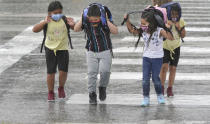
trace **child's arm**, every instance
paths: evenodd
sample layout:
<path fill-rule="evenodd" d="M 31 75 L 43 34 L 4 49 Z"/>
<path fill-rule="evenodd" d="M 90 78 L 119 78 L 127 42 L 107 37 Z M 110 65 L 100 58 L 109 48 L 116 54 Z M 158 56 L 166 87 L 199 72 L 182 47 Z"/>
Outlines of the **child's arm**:
<path fill-rule="evenodd" d="M 163 28 L 160 32 L 160 35 L 169 40 L 174 40 L 174 38 L 170 32 L 166 32 Z"/>
<path fill-rule="evenodd" d="M 82 17 L 79 22 L 75 24 L 74 29 L 75 32 L 79 32 L 82 31 Z"/>
<path fill-rule="evenodd" d="M 129 18 L 128 18 L 126 22 L 127 27 L 129 32 L 135 35 L 138 35 L 139 33 L 139 31 L 137 30 L 132 26 L 130 21 Z M 128 16 L 127 13 L 124 17 L 125 18 L 129 17 Z"/>
<path fill-rule="evenodd" d="M 185 27 L 182 27 L 181 29 L 180 23 L 176 22 L 178 23 L 175 23 L 175 25 L 180 32 L 180 37 L 183 38 L 186 36 L 186 32 Z"/>
<path fill-rule="evenodd" d="M 107 19 L 107 23 L 111 33 L 114 34 L 118 34 L 118 30 L 117 26 L 116 26 L 108 20 Z"/>
<path fill-rule="evenodd" d="M 35 25 L 32 30 L 33 32 L 37 33 L 43 30 L 44 26 L 44 25 L 48 24 L 51 20 L 51 19 L 48 15 L 43 22 L 42 20 L 39 24 L 37 24 Z"/>
<path fill-rule="evenodd" d="M 68 23 L 71 29 L 74 30 L 75 23 L 73 18 L 68 17 L 67 20 Z"/>

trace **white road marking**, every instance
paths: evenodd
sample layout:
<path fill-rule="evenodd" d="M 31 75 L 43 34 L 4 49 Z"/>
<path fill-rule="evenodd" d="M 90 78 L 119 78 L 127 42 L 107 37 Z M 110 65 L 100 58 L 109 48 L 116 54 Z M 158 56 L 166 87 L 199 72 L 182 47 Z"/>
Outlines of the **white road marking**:
<path fill-rule="evenodd" d="M 206 80 L 210 80 L 210 73 L 176 73 L 176 80 L 183 81 L 188 81 L 186 80 L 190 81 L 188 80 L 197 81 Z M 140 72 L 141 71 L 143 70 L 138 70 L 140 71 L 138 72 L 112 72 L 111 75 L 110 79 L 113 80 L 142 80 L 142 72 Z M 168 75 L 169 76 L 168 74 L 166 79 L 168 79 Z"/>
<path fill-rule="evenodd" d="M 0 73 L 4 71 L 6 69 L 11 66 L 15 63 L 23 56 L 29 53 L 34 49 L 36 48 L 41 44 L 41 40 L 42 38 L 38 32 L 38 34 L 32 33 L 32 27 L 28 27 L 20 34 L 16 36 L 6 43 L 0 46 Z"/>
<path fill-rule="evenodd" d="M 180 59 L 179 61 L 179 65 L 210 65 L 210 59 Z M 136 59 L 124 59 L 114 58 L 112 62 L 113 65 L 117 64 L 120 65 L 142 65 L 142 58 Z"/>
<path fill-rule="evenodd" d="M 210 32 L 210 28 L 202 27 L 203 28 L 199 27 L 186 27 L 186 31 L 189 32 L 200 32 L 201 33 L 206 32 Z M 119 32 L 128 32 L 127 27 L 125 26 L 119 26 L 118 29 L 119 27 Z"/>
<path fill-rule="evenodd" d="M 210 106 L 210 95 L 177 95 L 173 98 L 166 98 L 166 105 L 183 106 Z M 107 94 L 107 98 L 106 101 L 100 102 L 98 99 L 99 104 L 116 105 L 136 106 L 140 106 L 140 104 L 143 99 L 143 98 L 142 94 Z M 66 103 L 69 104 L 89 104 L 89 95 L 87 94 L 73 94 Z M 151 94 L 153 95 L 150 95 L 150 104 L 153 105 L 157 105 L 157 97 L 155 94 Z"/>
<path fill-rule="evenodd" d="M 197 21 L 193 22 L 187 22 L 187 25 L 209 25 L 210 23 L 210 22 L 206 22 L 202 21 L 203 22 Z"/>
<path fill-rule="evenodd" d="M 200 41 L 205 42 L 210 42 L 210 37 L 185 37 L 184 40 L 186 42 L 190 42 L 188 43 L 193 42 L 202 42 Z M 128 41 L 135 42 L 139 39 L 138 38 L 137 36 L 133 37 L 135 36 L 127 36 L 122 39 L 121 40 L 121 41 L 130 42 Z M 142 42 L 142 37 L 141 40 Z"/>
<path fill-rule="evenodd" d="M 86 123 L 79 123 L 63 122 L 47 123 L 48 124 L 207 124 L 210 122 L 204 121 L 191 121 L 193 120 L 189 121 L 185 120 L 184 121 L 180 121 L 164 120 L 150 120 L 146 121 L 140 121 L 137 123 L 128 122 L 130 123 L 124 123 L 120 122 L 120 123 L 115 122 L 107 123 L 96 123 L 92 122 Z"/>
<path fill-rule="evenodd" d="M 185 53 L 198 54 L 210 54 L 210 48 L 206 48 L 192 47 L 181 47 L 181 53 Z M 143 48 L 142 47 L 138 47 L 135 51 L 135 48 L 133 47 L 121 47 L 113 49 L 113 52 L 116 53 L 141 53 L 143 52 Z"/>

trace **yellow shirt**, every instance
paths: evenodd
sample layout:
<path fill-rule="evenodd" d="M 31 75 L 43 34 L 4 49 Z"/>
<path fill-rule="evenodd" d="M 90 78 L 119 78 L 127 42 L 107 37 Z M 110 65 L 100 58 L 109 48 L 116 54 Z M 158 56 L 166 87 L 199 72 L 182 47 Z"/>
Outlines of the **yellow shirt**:
<path fill-rule="evenodd" d="M 66 25 L 64 21 L 62 20 L 64 19 L 60 19 L 58 22 L 54 21 L 51 21 L 48 25 L 46 36 L 45 45 L 46 47 L 52 50 L 54 50 L 55 53 L 55 55 L 57 50 L 68 50 L 69 46 L 68 45 L 69 41 L 67 31 Z"/>
<path fill-rule="evenodd" d="M 163 48 L 170 51 L 171 55 L 172 60 L 173 59 L 172 54 L 173 52 L 174 54 L 174 50 L 179 47 L 181 46 L 181 39 L 178 32 L 175 27 L 175 25 L 172 25 L 172 32 L 175 40 L 170 40 L 166 39 L 163 44 Z M 181 28 L 185 26 L 186 25 L 185 21 L 181 18 L 179 22 Z"/>

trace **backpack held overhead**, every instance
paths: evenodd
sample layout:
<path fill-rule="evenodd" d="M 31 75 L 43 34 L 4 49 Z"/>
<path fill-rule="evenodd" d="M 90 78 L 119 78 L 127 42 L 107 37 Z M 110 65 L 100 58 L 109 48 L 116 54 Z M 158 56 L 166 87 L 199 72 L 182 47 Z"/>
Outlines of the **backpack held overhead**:
<path fill-rule="evenodd" d="M 168 21 L 169 20 L 178 22 L 179 20 L 180 22 L 180 20 L 182 16 L 182 12 L 181 5 L 177 2 L 171 2 L 164 4 L 160 7 L 165 8 L 166 8 L 167 12 Z M 171 11 L 173 7 L 178 8 L 178 13 L 179 17 L 175 20 L 172 18 Z M 182 27 L 181 30 L 178 30 L 176 26 L 176 29 L 180 36 L 181 38 L 181 31 L 182 33 L 182 30 L 186 27 Z M 181 42 L 184 42 L 183 38 L 180 39 L 183 41 Z"/>
<path fill-rule="evenodd" d="M 70 27 L 67 21 L 67 17 L 65 16 L 62 17 L 62 18 L 67 28 L 68 37 L 69 39 L 69 43 L 72 50 L 73 48 L 73 46 L 71 40 L 70 31 Z M 47 32 L 48 24 L 46 24 L 43 29 L 43 33 L 44 37 L 42 42 L 41 47 L 40 53 L 42 53 L 43 48 L 45 43 L 46 37 Z"/>
<path fill-rule="evenodd" d="M 172 7 L 174 7 L 178 8 L 178 12 L 179 16 L 177 20 L 175 21 L 179 21 L 182 16 L 182 12 L 181 5 L 177 2 L 171 2 L 164 4 L 160 7 L 162 8 L 166 8 L 167 12 L 167 14 L 168 20 L 172 20 L 171 11 Z"/>
<path fill-rule="evenodd" d="M 128 17 L 124 19 L 121 25 L 125 25 L 124 24 L 127 20 L 130 14 L 138 13 L 151 12 L 154 14 L 154 17 L 158 25 L 158 27 L 160 27 L 164 29 L 166 31 L 171 33 L 172 35 L 173 36 L 172 32 L 171 31 L 171 30 L 166 27 L 167 19 L 167 14 L 165 9 L 158 7 L 149 6 L 149 8 L 148 6 L 145 10 L 144 8 L 144 11 L 135 11 L 127 13 L 128 15 Z M 139 36 L 138 40 L 135 45 L 135 47 L 137 47 L 140 40 L 141 34 L 139 34 Z M 135 28 L 133 29 L 138 29 L 132 24 L 131 25 Z M 141 30 L 140 28 L 140 32 L 144 32 Z"/>
<path fill-rule="evenodd" d="M 88 6 L 88 7 L 84 9 L 83 14 L 83 21 L 82 21 L 84 26 L 85 26 L 89 23 L 88 20 L 87 14 L 90 7 L 94 5 L 97 5 L 100 9 L 101 15 L 100 19 L 101 17 L 101 22 L 103 26 L 107 26 L 107 21 L 106 14 L 107 14 L 109 21 L 113 22 L 112 17 L 111 11 L 108 9 L 109 8 L 101 4 L 97 3 L 93 3 Z"/>

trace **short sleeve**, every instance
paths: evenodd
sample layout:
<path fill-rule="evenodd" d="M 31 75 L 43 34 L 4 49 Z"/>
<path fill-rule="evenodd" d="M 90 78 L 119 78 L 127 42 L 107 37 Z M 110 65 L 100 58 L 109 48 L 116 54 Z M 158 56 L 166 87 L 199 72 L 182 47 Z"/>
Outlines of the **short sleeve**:
<path fill-rule="evenodd" d="M 185 23 L 184 19 L 181 18 L 179 24 L 180 22 L 180 26 L 181 28 L 186 26 L 186 21 Z"/>

